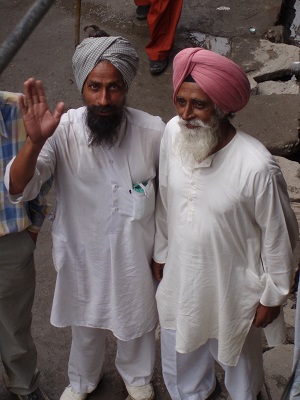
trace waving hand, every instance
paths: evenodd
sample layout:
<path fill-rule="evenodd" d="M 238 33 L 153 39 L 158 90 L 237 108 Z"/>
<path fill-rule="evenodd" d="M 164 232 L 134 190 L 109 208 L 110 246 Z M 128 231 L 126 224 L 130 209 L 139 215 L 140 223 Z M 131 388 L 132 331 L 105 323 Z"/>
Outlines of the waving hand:
<path fill-rule="evenodd" d="M 41 81 L 31 78 L 24 82 L 24 89 L 25 97 L 19 95 L 19 102 L 26 131 L 33 144 L 43 144 L 54 132 L 59 122 L 64 109 L 64 103 L 60 101 L 57 105 L 53 114 L 49 110 L 44 92 L 43 86 Z"/>
<path fill-rule="evenodd" d="M 17 155 L 12 164 L 10 170 L 9 192 L 13 195 L 22 193 L 27 184 L 34 175 L 37 159 L 42 148 L 47 139 L 52 136 L 59 122 L 64 109 L 64 103 L 60 101 L 57 105 L 53 114 L 49 110 L 46 100 L 42 83 L 41 81 L 35 81 L 32 77 L 24 82 L 24 90 L 25 96 L 19 95 L 19 103 L 27 136 L 25 143 Z"/>

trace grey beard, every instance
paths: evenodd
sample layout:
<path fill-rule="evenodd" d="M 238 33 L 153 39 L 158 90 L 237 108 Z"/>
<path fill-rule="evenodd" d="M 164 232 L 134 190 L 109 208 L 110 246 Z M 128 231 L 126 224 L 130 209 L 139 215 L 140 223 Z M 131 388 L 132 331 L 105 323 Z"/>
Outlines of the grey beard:
<path fill-rule="evenodd" d="M 220 138 L 218 130 L 220 119 L 216 114 L 212 119 L 208 125 L 200 120 L 189 121 L 189 124 L 195 125 L 194 129 L 186 128 L 186 122 L 180 118 L 179 122 L 180 130 L 175 138 L 173 146 L 175 153 L 181 160 L 182 164 L 192 166 L 199 163 L 206 159 L 212 152 L 214 148 L 218 145 Z"/>
<path fill-rule="evenodd" d="M 89 138 L 92 145 L 95 146 L 111 147 L 117 142 L 119 134 L 119 127 L 121 123 L 124 111 L 124 107 L 119 108 L 111 106 L 106 107 L 96 106 L 87 106 L 86 119 L 87 126 L 89 127 Z M 114 111 L 112 115 L 108 116 L 103 116 L 99 115 L 99 111 L 104 111 L 104 109 Z"/>

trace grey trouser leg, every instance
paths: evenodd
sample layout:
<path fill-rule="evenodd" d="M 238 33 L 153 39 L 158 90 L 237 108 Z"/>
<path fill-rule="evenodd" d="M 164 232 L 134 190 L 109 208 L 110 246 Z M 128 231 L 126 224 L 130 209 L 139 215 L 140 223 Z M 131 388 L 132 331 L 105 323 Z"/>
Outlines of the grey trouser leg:
<path fill-rule="evenodd" d="M 34 255 L 35 245 L 26 230 L 19 233 L 11 234 L 0 237 L 0 355 L 6 372 L 5 383 L 10 391 L 16 394 L 28 394 L 35 390 L 38 386 L 39 373 L 37 369 L 37 355 L 35 346 L 31 335 L 32 307 L 34 298 L 35 286 L 35 276 Z"/>

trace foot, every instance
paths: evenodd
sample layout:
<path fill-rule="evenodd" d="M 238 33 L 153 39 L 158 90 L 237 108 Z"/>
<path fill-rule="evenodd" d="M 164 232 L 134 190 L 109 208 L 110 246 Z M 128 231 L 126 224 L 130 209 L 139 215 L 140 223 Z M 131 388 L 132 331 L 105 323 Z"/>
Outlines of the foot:
<path fill-rule="evenodd" d="M 88 394 L 86 393 L 81 393 L 76 391 L 69 385 L 70 386 L 66 387 L 60 398 L 60 400 L 85 400 Z"/>
<path fill-rule="evenodd" d="M 17 398 L 20 400 L 49 400 L 49 398 L 43 393 L 41 389 L 37 388 L 34 392 L 32 392 L 29 394 L 23 395 L 17 394 Z"/>
<path fill-rule="evenodd" d="M 143 20 L 147 19 L 147 17 L 150 7 L 150 5 L 147 5 L 143 6 L 137 6 L 136 11 L 136 18 L 139 20 Z"/>
<path fill-rule="evenodd" d="M 168 64 L 168 59 L 164 59 L 166 60 L 150 60 L 150 67 L 149 69 L 151 74 L 156 75 L 162 73 L 166 68 Z"/>
<path fill-rule="evenodd" d="M 125 385 L 127 390 L 129 395 L 126 399 L 127 400 L 153 400 L 155 396 L 153 386 L 151 383 L 144 386 L 141 386 L 135 387 Z"/>

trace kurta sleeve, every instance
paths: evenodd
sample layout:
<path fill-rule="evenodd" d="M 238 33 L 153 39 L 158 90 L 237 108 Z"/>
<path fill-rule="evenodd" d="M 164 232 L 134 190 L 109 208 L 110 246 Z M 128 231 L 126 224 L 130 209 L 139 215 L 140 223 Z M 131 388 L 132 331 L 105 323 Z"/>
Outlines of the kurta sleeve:
<path fill-rule="evenodd" d="M 168 190 L 168 165 L 166 148 L 167 144 L 167 136 L 166 131 L 162 139 L 160 147 L 159 179 L 159 190 L 157 198 L 156 210 L 155 214 L 156 224 L 156 229 L 154 250 L 154 254 L 153 258 L 155 262 L 161 263 L 165 263 L 166 261 L 168 249 L 168 233 L 167 210 L 167 206 L 168 200 L 167 196 Z"/>
<path fill-rule="evenodd" d="M 299 235 L 297 220 L 290 204 L 286 183 L 281 172 L 277 172 L 272 174 L 265 188 L 256 200 L 255 215 L 257 221 L 261 229 L 261 256 L 263 265 L 266 275 L 266 285 L 260 300 L 261 304 L 268 306 L 276 306 L 284 303 L 290 290 L 294 274 L 293 267 L 293 254 Z"/>
<path fill-rule="evenodd" d="M 54 135 L 59 134 L 60 127 L 56 131 L 52 137 L 48 139 L 43 148 L 38 158 L 35 172 L 33 176 L 27 185 L 22 193 L 16 195 L 12 195 L 8 193 L 9 199 L 12 203 L 16 204 L 21 202 L 30 201 L 36 198 L 40 193 L 42 188 L 46 187 L 47 185 L 51 185 L 47 188 L 47 192 L 49 190 L 52 184 L 54 171 L 56 162 L 55 143 L 55 139 Z M 7 166 L 4 179 L 4 182 L 7 189 L 9 192 L 9 183 L 10 169 L 14 159 L 12 159 Z"/>

